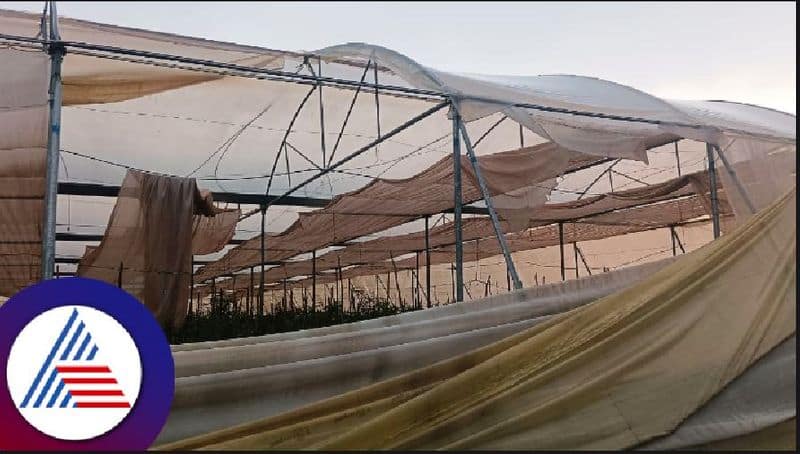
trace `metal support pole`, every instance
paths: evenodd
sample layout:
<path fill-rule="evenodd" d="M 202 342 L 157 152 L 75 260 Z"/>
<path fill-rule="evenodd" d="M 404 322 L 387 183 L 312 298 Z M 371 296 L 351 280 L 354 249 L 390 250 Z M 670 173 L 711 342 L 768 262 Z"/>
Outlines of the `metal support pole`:
<path fill-rule="evenodd" d="M 192 311 L 193 302 L 194 278 L 194 271 L 193 266 L 194 265 L 190 264 L 190 282 L 189 301 L 189 305 L 188 312 L 191 313 Z"/>
<path fill-rule="evenodd" d="M 674 226 L 669 226 L 670 235 L 671 237 L 672 251 L 672 255 L 675 256 L 677 255 L 676 243 L 675 238 L 675 231 Z"/>
<path fill-rule="evenodd" d="M 565 268 L 564 247 L 564 241 L 563 222 L 559 222 L 558 225 L 559 238 L 560 258 L 560 268 L 562 281 L 566 280 Z"/>
<path fill-rule="evenodd" d="M 712 223 L 714 240 L 720 236 L 720 229 L 719 210 L 717 188 L 717 180 L 716 169 L 714 161 L 714 149 L 712 144 L 707 143 L 706 145 L 710 191 L 712 214 Z"/>
<path fill-rule="evenodd" d="M 468 135 L 465 125 L 460 121 L 460 117 L 453 115 L 460 129 L 471 165 L 479 184 L 481 192 L 490 216 L 495 234 L 500 245 L 504 256 L 508 272 L 510 275 L 515 289 L 522 289 L 522 284 L 518 275 L 509 249 L 497 215 L 494 209 L 492 199 L 482 175 L 479 165 Z M 460 233 L 456 241 L 460 241 Z M 457 227 L 460 231 L 460 222 Z M 459 188 L 459 197 L 460 195 L 460 186 Z"/>
<path fill-rule="evenodd" d="M 381 136 L 380 109 L 378 84 L 378 65 L 376 61 L 373 68 L 374 70 L 375 92 L 375 98 L 376 117 L 377 127 L 377 136 L 380 140 Z M 375 148 L 376 152 L 376 159 L 377 157 L 378 147 L 376 144 Z"/>
<path fill-rule="evenodd" d="M 255 286 L 254 285 L 254 267 L 250 267 L 250 284 L 248 296 L 248 315 L 252 314 L 253 302 L 253 294 Z"/>
<path fill-rule="evenodd" d="M 261 221 L 260 228 L 261 232 L 260 241 L 260 273 L 259 284 L 258 307 L 258 316 L 261 317 L 264 312 L 264 282 L 265 264 L 266 260 L 265 255 L 265 237 L 266 205 L 260 205 L 261 213 Z"/>
<path fill-rule="evenodd" d="M 461 174 L 460 131 L 460 115 L 454 107 L 452 110 L 453 134 L 454 196 L 454 220 L 455 242 L 455 288 L 454 301 L 457 302 L 463 301 L 463 253 L 462 230 L 462 197 Z"/>
<path fill-rule="evenodd" d="M 452 262 L 450 268 L 451 274 L 451 290 L 453 301 L 455 302 L 456 295 L 455 278 L 455 267 L 453 263 Z"/>
<path fill-rule="evenodd" d="M 331 299 L 334 306 L 339 295 L 338 269 L 339 268 L 334 268 L 333 273 L 334 271 L 334 279 L 333 286 L 331 289 L 332 294 L 331 295 Z"/>
<path fill-rule="evenodd" d="M 394 269 L 395 281 L 395 286 L 396 288 L 398 301 L 401 308 L 404 307 L 404 301 L 402 297 L 399 281 L 398 271 L 397 270 L 393 258 L 392 260 L 392 264 Z"/>
<path fill-rule="evenodd" d="M 343 280 L 341 267 L 340 266 L 338 270 L 339 292 L 339 297 L 341 305 L 341 309 L 343 312 L 344 308 L 344 284 Z"/>
<path fill-rule="evenodd" d="M 674 230 L 674 225 L 673 228 L 673 232 L 672 230 L 673 240 L 676 242 L 682 253 L 686 254 L 686 251 L 678 235 L 677 236 L 677 231 Z"/>
<path fill-rule="evenodd" d="M 246 313 L 247 313 L 249 317 L 252 313 L 252 292 L 253 288 L 248 286 L 246 296 Z"/>
<path fill-rule="evenodd" d="M 317 275 L 316 268 L 316 250 L 313 250 L 312 253 L 312 312 L 316 312 L 316 273 Z"/>
<path fill-rule="evenodd" d="M 61 66 L 65 52 L 64 46 L 58 43 L 48 45 L 47 50 L 50 55 L 49 113 L 49 122 L 47 142 L 46 170 L 42 240 L 41 269 L 41 280 L 52 279 L 55 264 L 56 212 L 58 180 L 61 120 L 62 93 Z M 56 2 L 50 2 L 50 39 L 54 41 L 60 41 L 57 22 Z"/>
<path fill-rule="evenodd" d="M 324 114 L 323 95 L 323 89 L 322 84 L 319 84 L 318 89 L 319 97 L 320 119 L 320 132 L 321 148 L 323 168 L 328 166 L 326 159 L 325 130 Z M 321 71 L 321 57 L 318 60 L 318 72 L 317 76 L 320 77 L 322 76 Z"/>
<path fill-rule="evenodd" d="M 733 181 L 739 193 L 742 197 L 750 210 L 751 214 L 756 214 L 756 209 L 747 192 L 738 177 L 735 171 L 729 163 L 722 151 L 718 146 L 713 146 L 719 156 L 727 172 Z"/>
<path fill-rule="evenodd" d="M 233 305 L 236 309 L 238 312 L 238 304 L 236 286 L 236 274 L 232 274 L 232 289 Z"/>
<path fill-rule="evenodd" d="M 677 168 L 677 174 L 679 178 L 681 175 L 680 155 L 679 154 L 678 141 L 675 141 L 674 145 L 675 149 L 676 162 Z"/>
<path fill-rule="evenodd" d="M 581 249 L 576 247 L 577 251 L 586 269 L 589 276 L 591 276 L 592 272 Z"/>
<path fill-rule="evenodd" d="M 578 252 L 577 243 L 573 242 L 574 257 L 575 269 L 575 275 L 576 279 L 579 278 L 579 269 L 578 256 Z"/>
<path fill-rule="evenodd" d="M 429 229 L 429 220 L 430 216 L 425 216 L 425 246 L 426 268 L 426 291 L 427 307 L 430 308 L 431 306 L 431 281 L 430 258 Z"/>
<path fill-rule="evenodd" d="M 337 256 L 337 279 L 339 290 L 339 301 L 340 299 L 342 310 L 344 307 L 343 290 L 343 286 L 341 268 L 341 263 L 340 256 Z"/>
<path fill-rule="evenodd" d="M 415 308 L 421 308 L 421 301 L 419 297 L 419 273 L 420 269 L 419 264 L 419 251 L 417 251 L 415 255 L 416 263 L 416 271 L 414 276 L 416 283 L 414 286 L 414 296 L 415 300 L 414 302 Z M 412 284 L 414 281 L 412 279 Z"/>
<path fill-rule="evenodd" d="M 118 288 L 122 288 L 123 267 L 123 262 L 120 262 L 119 269 L 118 268 L 117 284 Z"/>

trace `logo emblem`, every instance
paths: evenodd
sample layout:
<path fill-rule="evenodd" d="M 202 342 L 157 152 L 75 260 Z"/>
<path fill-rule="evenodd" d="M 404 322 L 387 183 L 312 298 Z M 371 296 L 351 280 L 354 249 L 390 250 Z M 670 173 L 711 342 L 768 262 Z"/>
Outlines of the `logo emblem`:
<path fill-rule="evenodd" d="M 138 349 L 129 334 L 117 321 L 100 311 L 86 306 L 62 306 L 41 314 L 34 319 L 20 332 L 11 349 L 6 370 L 8 385 L 13 399 L 24 418 L 35 427 L 46 434 L 62 440 L 83 440 L 95 437 L 111 430 L 129 413 L 138 395 L 141 382 L 141 367 Z"/>
<path fill-rule="evenodd" d="M 166 419 L 174 390 L 174 367 L 168 343 L 156 321 L 143 305 L 124 291 L 102 282 L 84 278 L 69 278 L 43 282 L 23 290 L 0 307 L 0 354 L 5 364 L 0 400 L 0 449 L 147 449 L 159 433 Z"/>

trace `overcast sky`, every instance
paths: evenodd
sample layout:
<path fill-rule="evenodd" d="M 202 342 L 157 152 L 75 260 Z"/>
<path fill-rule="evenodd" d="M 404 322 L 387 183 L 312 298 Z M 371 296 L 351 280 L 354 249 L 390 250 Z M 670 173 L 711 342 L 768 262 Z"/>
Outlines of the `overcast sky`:
<path fill-rule="evenodd" d="M 480 2 L 414 3 L 184 2 L 133 3 L 121 2 L 58 2 L 60 14 L 75 18 L 287 50 L 311 50 L 351 41 L 379 44 L 406 54 L 424 64 L 446 71 L 518 75 L 565 73 L 598 77 L 629 85 L 661 97 L 684 99 L 723 99 L 752 103 L 796 113 L 796 6 L 794 2 L 778 3 L 522 3 Z M 0 8 L 41 11 L 43 2 L 2 2 Z"/>

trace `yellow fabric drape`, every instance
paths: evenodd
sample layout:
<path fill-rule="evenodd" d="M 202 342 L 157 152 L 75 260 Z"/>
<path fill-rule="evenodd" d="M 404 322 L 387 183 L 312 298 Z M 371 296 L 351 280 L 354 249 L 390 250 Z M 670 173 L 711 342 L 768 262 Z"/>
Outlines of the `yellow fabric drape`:
<path fill-rule="evenodd" d="M 790 192 L 734 232 L 676 261 L 640 284 L 564 314 L 504 340 L 426 368 L 281 415 L 163 446 L 167 449 L 269 449 L 290 448 L 331 449 L 419 449 L 442 448 L 479 449 L 624 449 L 669 432 L 772 348 L 795 331 L 796 243 L 796 189 Z"/>

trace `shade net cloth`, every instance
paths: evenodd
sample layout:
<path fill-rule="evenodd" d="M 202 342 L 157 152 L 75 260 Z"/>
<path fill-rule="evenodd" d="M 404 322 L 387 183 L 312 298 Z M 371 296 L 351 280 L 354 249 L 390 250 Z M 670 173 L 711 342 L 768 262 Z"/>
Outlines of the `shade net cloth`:
<path fill-rule="evenodd" d="M 3 214 L 0 220 L 0 295 L 8 297 L 38 280 L 41 272 L 40 266 L 45 164 L 47 137 L 49 61 L 46 55 L 40 52 L 0 46 L 0 210 Z"/>
<path fill-rule="evenodd" d="M 656 204 L 600 215 L 579 221 L 564 224 L 564 243 L 571 243 L 596 240 L 674 225 L 684 224 L 705 214 L 705 210 L 697 197 L 689 197 L 684 199 Z M 560 245 L 558 225 L 548 225 L 505 236 L 510 252 L 526 251 Z M 463 248 L 465 260 L 471 261 L 499 255 L 503 252 L 496 239 L 488 235 L 471 242 L 465 243 Z M 451 245 L 432 250 L 430 260 L 430 264 L 453 263 L 455 259 L 455 247 Z M 409 269 L 417 265 L 414 257 L 391 263 L 374 264 L 372 271 L 382 269 L 387 272 L 396 269 Z M 343 272 L 344 277 L 360 276 L 364 271 L 354 268 Z M 422 251 L 421 259 L 424 263 L 428 262 Z M 487 234 L 490 228 L 487 224 Z"/>
<path fill-rule="evenodd" d="M 414 177 L 401 180 L 378 179 L 359 190 L 339 196 L 323 209 L 299 214 L 299 219 L 282 234 L 266 237 L 265 260 L 284 260 L 292 256 L 388 229 L 422 216 L 441 212 L 453 207 L 453 159 L 451 154 Z M 509 194 L 503 200 L 516 199 L 514 191 L 523 188 L 535 187 L 538 183 L 557 176 L 569 168 L 571 161 L 584 165 L 585 157 L 568 151 L 547 142 L 541 145 L 484 156 L 477 159 L 491 194 Z M 197 280 L 202 281 L 261 263 L 260 235 L 231 250 L 216 263 L 205 266 L 197 274 Z M 481 199 L 477 179 L 466 156 L 461 156 L 462 199 L 465 204 Z M 531 204 L 537 206 L 545 202 L 544 193 Z"/>
<path fill-rule="evenodd" d="M 213 210 L 214 216 L 194 216 L 193 221 L 192 236 L 192 255 L 201 255 L 213 253 L 222 250 L 230 241 L 233 237 L 236 225 L 241 215 L 241 210 L 237 209 L 229 209 L 221 210 L 214 208 Z"/>
<path fill-rule="evenodd" d="M 328 449 L 389 448 L 455 448 L 512 449 L 516 448 L 625 449 L 670 432 L 763 356 L 795 332 L 796 244 L 796 193 L 794 189 L 725 237 L 686 255 L 632 287 L 557 316 L 500 341 L 422 369 L 271 418 L 204 436 L 176 446 L 227 449 L 308 447 Z M 771 273 L 751 273 L 762 268 L 772 269 Z"/>
<path fill-rule="evenodd" d="M 180 327 L 186 315 L 190 288 L 192 251 L 216 251 L 231 238 L 239 214 L 238 210 L 225 213 L 213 221 L 204 221 L 203 216 L 215 216 L 216 211 L 209 197 L 204 197 L 197 188 L 195 180 L 190 178 L 177 178 L 134 171 L 129 171 L 124 180 L 101 244 L 88 250 L 79 263 L 78 275 L 117 284 L 143 302 L 152 312 L 161 325 L 168 328 Z"/>
<path fill-rule="evenodd" d="M 650 186 L 590 197 L 578 201 L 555 204 L 543 204 L 524 211 L 525 226 L 539 226 L 523 232 L 507 234 L 507 238 L 511 252 L 536 249 L 559 244 L 557 226 L 548 224 L 558 221 L 573 221 L 565 224 L 565 243 L 589 241 L 630 233 L 682 224 L 710 214 L 707 173 L 700 172 Z M 315 268 L 317 272 L 355 265 L 372 264 L 347 269 L 342 272 L 343 279 L 366 275 L 412 269 L 417 266 L 416 258 L 393 260 L 398 256 L 417 251 L 421 254 L 420 263 L 425 264 L 425 232 L 421 231 L 399 236 L 390 236 L 353 244 L 341 249 L 329 252 L 312 260 L 291 261 L 271 268 L 264 273 L 265 285 L 300 276 L 310 276 Z M 501 254 L 490 220 L 486 218 L 472 218 L 463 220 L 462 233 L 466 260 L 470 261 Z M 448 263 L 454 261 L 454 225 L 450 223 L 430 229 L 428 241 L 431 249 L 431 264 Z M 252 284 L 246 274 L 236 279 L 228 279 L 201 287 L 197 291 L 201 297 L 213 290 L 246 289 Z M 731 214 L 724 192 L 720 191 L 720 212 L 723 217 Z M 311 284 L 312 278 L 288 283 L 295 288 Z M 320 283 L 339 277 L 316 276 Z M 501 228 L 507 232 L 511 231 L 507 222 L 501 222 Z M 253 281 L 257 286 L 260 282 L 257 276 Z"/>
<path fill-rule="evenodd" d="M 112 103 L 144 96 L 220 78 L 218 75 L 175 68 L 168 65 L 132 65 L 124 59 L 100 59 L 72 52 L 63 71 L 63 105 Z M 123 27 L 61 17 L 59 21 L 59 31 L 63 40 L 101 44 L 151 52 L 155 52 L 250 66 L 257 68 L 282 68 L 284 63 L 282 54 L 251 46 L 238 45 L 176 35 Z M 38 16 L 28 13 L 4 10 L 0 14 L 3 34 L 32 37 L 39 32 Z"/>
<path fill-rule="evenodd" d="M 777 197 L 791 188 L 796 184 L 796 145 L 784 142 L 761 140 L 747 137 L 728 135 L 721 142 L 720 149 L 730 165 L 730 170 L 718 156 L 715 162 L 723 185 L 729 189 L 731 205 L 736 216 L 735 225 L 743 224 L 754 212 L 765 208 Z"/>

